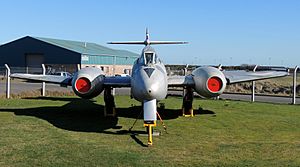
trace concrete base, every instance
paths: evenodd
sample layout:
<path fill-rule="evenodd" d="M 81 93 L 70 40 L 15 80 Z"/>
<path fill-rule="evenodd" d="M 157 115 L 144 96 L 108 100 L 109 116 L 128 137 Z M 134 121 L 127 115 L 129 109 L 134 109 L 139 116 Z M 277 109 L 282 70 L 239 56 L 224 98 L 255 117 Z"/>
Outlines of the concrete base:
<path fill-rule="evenodd" d="M 144 132 L 146 133 L 135 134 L 138 136 L 148 137 L 148 133 Z M 154 136 L 160 136 L 160 132 L 155 131 L 151 134 Z"/>

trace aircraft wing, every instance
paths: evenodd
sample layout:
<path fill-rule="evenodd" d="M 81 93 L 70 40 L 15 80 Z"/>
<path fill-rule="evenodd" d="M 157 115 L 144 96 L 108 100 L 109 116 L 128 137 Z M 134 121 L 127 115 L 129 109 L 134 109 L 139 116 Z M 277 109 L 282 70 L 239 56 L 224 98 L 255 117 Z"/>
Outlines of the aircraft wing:
<path fill-rule="evenodd" d="M 238 71 L 222 71 L 225 76 L 226 80 L 227 80 L 227 84 L 232 84 L 242 82 L 252 81 L 266 79 L 280 77 L 287 76 L 288 74 L 288 72 L 278 71 L 263 71 L 251 72 L 240 70 L 236 70 Z M 188 75 L 186 76 L 170 76 L 168 79 L 168 86 L 174 87 L 189 86 L 193 86 L 195 83 L 192 75 Z"/>
<path fill-rule="evenodd" d="M 110 77 L 105 77 L 104 80 L 104 85 L 114 87 L 130 87 L 131 85 L 131 77 L 127 76 L 126 77 L 116 76 L 112 76 Z"/>
<path fill-rule="evenodd" d="M 43 75 L 31 74 L 27 74 L 13 73 L 15 74 L 11 74 L 10 77 L 15 78 L 28 80 L 32 81 L 36 81 L 52 83 L 58 84 L 71 86 L 72 77 L 59 76 L 53 75 Z"/>
<path fill-rule="evenodd" d="M 170 76 L 168 79 L 168 86 L 170 87 L 174 86 L 173 87 L 190 86 L 193 86 L 194 84 L 193 76 L 191 75 L 187 75 L 189 76 Z"/>
<path fill-rule="evenodd" d="M 45 75 L 31 74 L 27 74 L 13 73 L 15 74 L 11 74 L 10 77 L 15 78 L 28 80 L 33 81 L 45 82 L 50 83 L 59 84 L 64 85 L 71 86 L 72 77 L 68 77 L 52 75 Z M 104 77 L 104 83 L 102 83 L 106 86 L 117 87 L 130 87 L 131 85 L 131 77 L 127 76 L 128 77 L 114 76 L 108 76 Z"/>
<path fill-rule="evenodd" d="M 232 84 L 242 82 L 252 81 L 266 79 L 280 77 L 287 76 L 288 74 L 288 72 L 278 71 L 259 71 L 255 72 L 249 71 L 238 70 L 236 71 L 222 71 L 225 76 L 227 80 L 227 84 Z"/>

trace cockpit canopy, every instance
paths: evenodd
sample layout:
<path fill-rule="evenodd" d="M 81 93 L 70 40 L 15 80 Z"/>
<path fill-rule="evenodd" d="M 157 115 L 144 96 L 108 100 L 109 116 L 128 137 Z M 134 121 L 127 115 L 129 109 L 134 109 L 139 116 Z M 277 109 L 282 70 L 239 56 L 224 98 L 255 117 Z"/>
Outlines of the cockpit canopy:
<path fill-rule="evenodd" d="M 162 63 L 161 62 L 158 58 L 158 56 L 155 51 L 151 46 L 145 46 L 143 49 L 142 53 L 140 58 L 138 59 L 139 63 L 143 64 L 147 66 L 150 66 L 158 63 Z"/>
<path fill-rule="evenodd" d="M 154 52 L 145 52 L 144 55 L 144 61 L 145 65 L 151 64 L 155 64 L 156 62 L 156 56 Z"/>

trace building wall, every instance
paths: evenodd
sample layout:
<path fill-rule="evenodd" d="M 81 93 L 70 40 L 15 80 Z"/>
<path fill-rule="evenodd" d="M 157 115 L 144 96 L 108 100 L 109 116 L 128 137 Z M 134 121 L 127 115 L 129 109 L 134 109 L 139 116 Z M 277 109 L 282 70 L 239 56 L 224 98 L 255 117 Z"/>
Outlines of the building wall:
<path fill-rule="evenodd" d="M 138 57 L 123 57 L 119 56 L 101 55 L 82 55 L 81 64 L 100 64 L 111 65 L 115 64 L 122 65 L 132 65 L 137 58 Z"/>
<path fill-rule="evenodd" d="M 81 68 L 88 66 L 94 66 L 102 69 L 108 75 L 119 74 L 130 73 L 133 64 L 137 57 L 130 57 L 128 56 L 124 57 L 120 56 L 102 55 L 85 55 L 54 45 L 48 43 L 31 37 L 25 37 L 0 46 L 0 66 L 7 64 L 12 67 L 26 67 L 26 62 L 35 58 L 35 62 L 39 62 L 37 66 L 41 67 L 40 63 L 44 63 L 49 69 L 54 69 L 63 71 L 66 70 L 70 72 L 73 72 L 78 69 L 76 67 L 81 64 Z M 116 65 L 114 71 L 114 64 Z"/>
<path fill-rule="evenodd" d="M 111 75 L 111 77 L 114 73 L 114 65 L 107 65 L 91 64 L 83 64 L 82 63 L 81 68 L 90 67 L 94 67 L 102 69 L 103 71 L 106 75 Z M 128 74 L 131 74 L 132 69 L 132 65 L 115 65 L 115 75 L 126 74 L 124 73 Z"/>
<path fill-rule="evenodd" d="M 101 69 L 106 73 L 104 74 L 109 75 L 127 74 L 131 74 L 132 67 L 137 57 L 128 57 L 114 56 L 110 56 L 100 55 L 102 56 L 96 55 L 82 55 L 82 63 L 81 68 L 88 67 L 96 67 Z M 114 69 L 114 63 L 115 65 L 115 72 Z"/>
<path fill-rule="evenodd" d="M 30 37 L 25 37 L 14 41 L 0 46 L 0 65 L 2 66 L 5 64 L 9 64 L 10 66 L 19 67 L 25 67 L 26 65 L 26 55 L 42 55 L 44 58 L 44 64 L 80 64 L 81 62 L 81 54 L 62 48 L 47 43 Z"/>

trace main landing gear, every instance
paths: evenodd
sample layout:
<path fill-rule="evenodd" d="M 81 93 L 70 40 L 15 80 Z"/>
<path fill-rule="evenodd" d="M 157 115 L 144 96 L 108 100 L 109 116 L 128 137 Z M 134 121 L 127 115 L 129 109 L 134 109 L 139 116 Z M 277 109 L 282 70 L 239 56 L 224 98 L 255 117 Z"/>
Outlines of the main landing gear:
<path fill-rule="evenodd" d="M 113 89 L 110 87 L 106 87 L 104 90 L 104 103 L 105 101 L 104 115 L 105 117 L 110 116 L 115 117 L 116 115 L 115 105 L 114 96 L 113 97 L 111 90 Z"/>
<path fill-rule="evenodd" d="M 182 115 L 185 117 L 192 117 L 194 116 L 193 109 L 193 100 L 194 96 L 193 91 L 191 87 L 187 87 L 185 90 L 184 99 L 183 97 L 182 111 Z"/>

